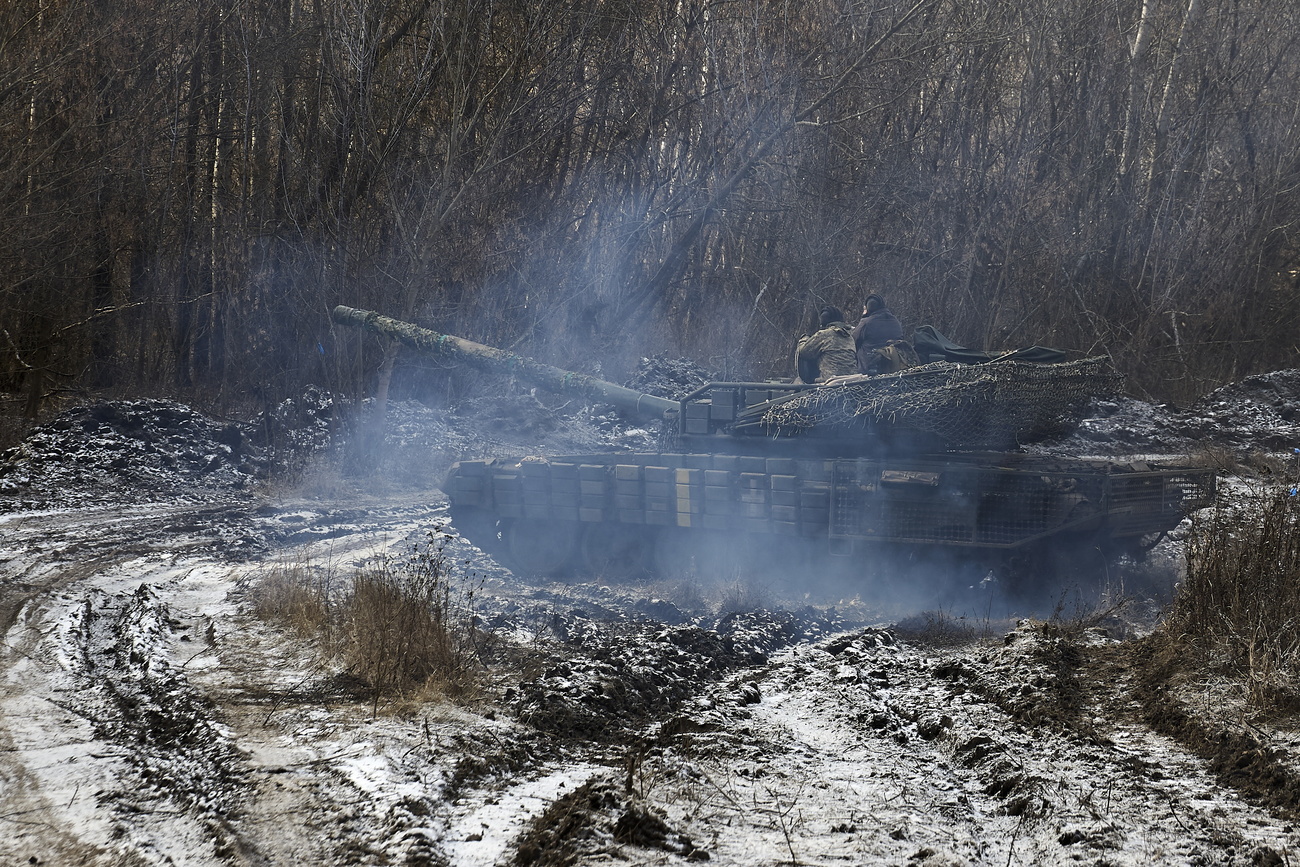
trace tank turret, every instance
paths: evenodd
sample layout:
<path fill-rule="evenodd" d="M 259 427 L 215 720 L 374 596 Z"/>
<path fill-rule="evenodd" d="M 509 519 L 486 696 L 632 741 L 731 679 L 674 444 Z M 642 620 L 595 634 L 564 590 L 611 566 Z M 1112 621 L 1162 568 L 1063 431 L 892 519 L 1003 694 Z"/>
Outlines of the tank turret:
<path fill-rule="evenodd" d="M 1027 361 L 1014 353 L 973 364 L 938 361 L 893 374 L 845 377 L 822 386 L 774 382 L 713 382 L 676 401 L 661 398 L 367 311 L 338 306 L 332 315 L 337 323 L 371 329 L 415 349 L 522 379 L 544 389 L 610 403 L 634 415 L 663 418 L 667 434 L 658 453 L 504 457 L 455 463 L 443 487 L 451 502 L 453 524 L 482 547 L 522 572 L 552 575 L 580 568 L 605 575 L 696 571 L 704 561 L 755 566 L 840 554 L 853 564 L 864 551 L 941 551 L 970 562 L 1038 564 L 1046 557 L 1082 562 L 1073 552 L 1097 553 L 1104 559 L 1141 550 L 1214 498 L 1214 471 L 1192 467 L 1029 455 L 1018 447 L 1075 425 L 1092 398 L 1116 392 L 1121 379 L 1101 357 L 1054 363 Z"/>
<path fill-rule="evenodd" d="M 1064 431 L 1077 422 L 1091 399 L 1116 393 L 1121 380 L 1103 357 L 1047 364 L 1021 360 L 1016 353 L 988 357 L 980 364 L 938 361 L 892 374 L 842 377 L 820 386 L 786 382 L 710 382 L 678 400 L 665 399 L 461 338 L 429 330 L 373 312 L 339 305 L 332 313 L 335 323 L 369 329 L 422 353 L 446 358 L 486 371 L 511 376 L 549 391 L 608 403 L 635 417 L 665 419 L 668 446 L 695 451 L 762 451 L 766 453 L 841 455 L 901 455 L 961 450 L 1014 448 Z"/>

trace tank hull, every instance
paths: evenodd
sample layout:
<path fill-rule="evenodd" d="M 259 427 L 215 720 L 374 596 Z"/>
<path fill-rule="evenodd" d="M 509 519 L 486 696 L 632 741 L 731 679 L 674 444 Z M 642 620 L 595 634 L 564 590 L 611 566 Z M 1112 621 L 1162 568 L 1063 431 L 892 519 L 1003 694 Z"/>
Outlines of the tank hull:
<path fill-rule="evenodd" d="M 884 459 L 775 457 L 759 455 L 664 453 L 553 456 L 457 462 L 444 485 L 452 506 L 452 525 L 520 571 L 550 575 L 578 569 L 632 573 L 672 573 L 675 550 L 708 539 L 730 552 L 787 547 L 850 556 L 881 547 L 937 550 L 974 557 L 1019 555 L 1071 539 L 1119 553 L 1176 526 L 1188 512 L 1208 505 L 1214 497 L 1215 475 L 1210 470 L 1043 457 L 1017 453 L 947 453 L 940 456 Z"/>

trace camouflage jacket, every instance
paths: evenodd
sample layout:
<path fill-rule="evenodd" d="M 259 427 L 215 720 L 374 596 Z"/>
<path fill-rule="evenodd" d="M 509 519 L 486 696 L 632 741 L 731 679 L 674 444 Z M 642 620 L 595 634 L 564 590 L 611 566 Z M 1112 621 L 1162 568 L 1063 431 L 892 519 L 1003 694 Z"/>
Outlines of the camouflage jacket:
<path fill-rule="evenodd" d="M 834 376 L 855 374 L 857 370 L 855 347 L 849 326 L 843 322 L 835 322 L 813 334 L 799 339 L 796 350 L 796 368 L 803 382 L 821 381 Z"/>

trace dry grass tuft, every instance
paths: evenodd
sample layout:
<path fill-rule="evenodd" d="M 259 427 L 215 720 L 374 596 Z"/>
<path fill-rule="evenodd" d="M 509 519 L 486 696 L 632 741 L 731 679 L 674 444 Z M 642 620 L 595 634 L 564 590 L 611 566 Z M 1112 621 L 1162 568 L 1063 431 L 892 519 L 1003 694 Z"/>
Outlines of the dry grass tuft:
<path fill-rule="evenodd" d="M 1300 705 L 1300 555 L 1300 492 L 1291 484 L 1260 490 L 1240 509 L 1221 505 L 1194 518 L 1187 544 L 1187 577 L 1177 591 L 1171 613 L 1155 639 L 1192 654 L 1199 663 L 1213 665 L 1242 677 L 1248 689 L 1250 705 L 1260 710 L 1288 710 Z"/>
<path fill-rule="evenodd" d="M 461 699 L 472 693 L 477 682 L 479 634 L 472 611 L 473 591 L 461 589 L 450 574 L 444 548 L 446 536 L 437 528 L 406 557 L 383 561 L 353 574 L 347 592 L 338 592 L 332 573 L 301 565 L 269 569 L 254 588 L 254 606 L 257 617 L 290 629 L 300 636 L 319 638 L 322 649 L 351 675 L 367 685 L 376 713 L 381 703 L 401 703 L 435 693 Z"/>
<path fill-rule="evenodd" d="M 468 611 L 473 591 L 463 601 L 450 582 L 440 534 L 433 533 L 404 560 L 383 563 L 354 577 L 352 590 L 343 605 L 347 639 L 346 659 L 351 670 L 372 685 L 377 700 L 384 694 L 402 695 L 431 686 L 454 697 L 465 694 L 473 684 L 476 659 L 475 644 L 476 628 Z"/>
<path fill-rule="evenodd" d="M 253 592 L 254 613 L 259 619 L 289 628 L 301 637 L 317 636 L 328 637 L 329 615 L 330 575 L 316 570 L 305 564 L 278 564 L 262 575 Z"/>
<path fill-rule="evenodd" d="M 891 630 L 897 637 L 914 645 L 929 647 L 954 647 L 968 645 L 989 636 L 989 623 L 978 624 L 962 616 L 955 616 L 943 610 L 927 610 L 904 618 L 892 626 Z"/>
<path fill-rule="evenodd" d="M 722 587 L 721 594 L 717 604 L 717 612 L 720 617 L 728 614 L 747 613 L 763 610 L 772 606 L 770 590 L 751 576 L 743 576 L 737 573 L 733 573 L 731 580 Z"/>

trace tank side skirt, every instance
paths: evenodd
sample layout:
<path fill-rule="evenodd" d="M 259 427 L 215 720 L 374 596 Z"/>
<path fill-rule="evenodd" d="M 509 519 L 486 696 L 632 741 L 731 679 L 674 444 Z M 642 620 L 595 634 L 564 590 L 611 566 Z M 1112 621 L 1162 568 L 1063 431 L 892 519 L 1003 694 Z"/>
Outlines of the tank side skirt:
<path fill-rule="evenodd" d="M 1113 537 L 1136 537 L 1173 528 L 1189 511 L 1213 500 L 1214 472 L 1191 469 L 1128 470 L 1091 462 L 1014 458 L 996 464 L 986 456 L 939 461 L 823 460 L 731 455 L 619 455 L 615 454 L 456 463 L 445 487 L 454 507 L 474 507 L 504 519 L 642 525 L 650 535 L 662 528 L 821 538 L 831 546 L 889 543 L 1003 550 L 1035 545 L 1055 535 L 1094 531 Z"/>

